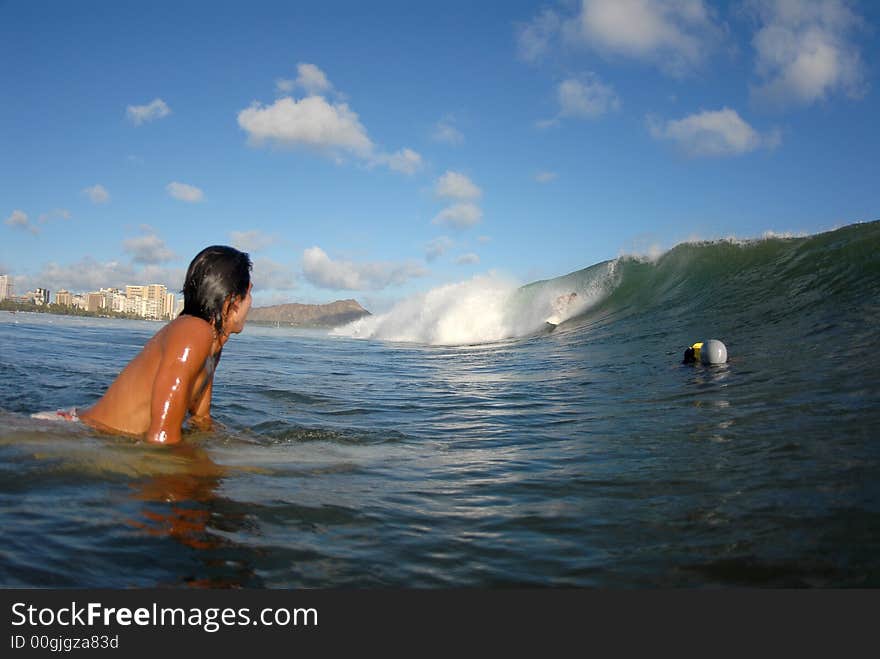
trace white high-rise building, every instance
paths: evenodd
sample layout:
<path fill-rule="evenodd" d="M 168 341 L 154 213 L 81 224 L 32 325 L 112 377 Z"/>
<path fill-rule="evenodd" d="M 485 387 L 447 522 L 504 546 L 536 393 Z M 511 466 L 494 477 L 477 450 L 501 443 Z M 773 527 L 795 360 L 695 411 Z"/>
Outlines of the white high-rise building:
<path fill-rule="evenodd" d="M 5 274 L 0 276 L 0 301 L 13 296 L 14 295 L 13 282 L 13 276 Z"/>
<path fill-rule="evenodd" d="M 175 303 L 175 295 L 172 293 L 166 293 L 163 314 L 163 316 L 169 319 L 173 319 L 174 315 Z"/>

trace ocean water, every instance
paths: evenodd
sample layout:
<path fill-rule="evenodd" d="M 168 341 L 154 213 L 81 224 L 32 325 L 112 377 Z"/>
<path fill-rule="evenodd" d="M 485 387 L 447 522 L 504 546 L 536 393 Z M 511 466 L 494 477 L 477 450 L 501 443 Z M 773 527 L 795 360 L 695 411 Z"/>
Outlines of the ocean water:
<path fill-rule="evenodd" d="M 880 224 L 875 221 L 814 236 L 682 244 L 656 259 L 622 258 L 526 287 L 486 276 L 416 296 L 384 315 L 328 332 L 250 326 L 228 343 L 215 380 L 213 414 L 224 426 L 212 433 L 189 433 L 180 447 L 155 447 L 70 424 L 33 420 L 31 412 L 92 403 L 160 326 L 153 323 L 0 312 L 0 585 L 7 587 L 250 587 L 263 588 L 508 587 L 880 587 Z M 730 363 L 712 367 L 680 364 L 685 346 L 708 337 L 725 341 Z M 544 323 L 560 294 L 579 294 L 552 332 Z"/>

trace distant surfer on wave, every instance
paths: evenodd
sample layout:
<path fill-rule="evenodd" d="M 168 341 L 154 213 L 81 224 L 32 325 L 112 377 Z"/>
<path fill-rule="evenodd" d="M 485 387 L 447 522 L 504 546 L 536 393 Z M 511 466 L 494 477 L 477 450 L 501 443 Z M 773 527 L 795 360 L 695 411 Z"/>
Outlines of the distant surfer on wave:
<path fill-rule="evenodd" d="M 577 293 L 573 292 L 558 296 L 552 304 L 553 314 L 545 320 L 546 324 L 554 327 L 560 323 L 564 319 L 567 312 L 577 297 Z"/>
<path fill-rule="evenodd" d="M 182 426 L 188 411 L 190 425 L 206 430 L 212 427 L 210 412 L 214 372 L 224 346 L 231 334 L 242 332 L 252 303 L 250 273 L 252 265 L 249 255 L 227 246 L 211 246 L 201 251 L 189 265 L 184 286 L 184 309 L 179 316 L 156 333 L 133 360 L 127 365 L 97 403 L 85 410 L 67 412 L 93 428 L 113 433 L 139 437 L 159 444 L 175 444 L 181 441 Z"/>

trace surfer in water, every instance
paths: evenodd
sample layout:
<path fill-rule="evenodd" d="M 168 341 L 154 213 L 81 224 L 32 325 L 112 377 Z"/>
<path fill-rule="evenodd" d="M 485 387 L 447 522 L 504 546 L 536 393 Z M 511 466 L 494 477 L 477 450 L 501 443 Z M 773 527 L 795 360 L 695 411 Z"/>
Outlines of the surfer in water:
<path fill-rule="evenodd" d="M 565 318 L 570 307 L 577 298 L 577 292 L 572 292 L 558 296 L 552 304 L 552 308 L 553 314 L 544 322 L 553 329 Z"/>
<path fill-rule="evenodd" d="M 73 413 L 86 425 L 104 431 L 138 437 L 160 444 L 175 444 L 181 441 L 181 430 L 188 411 L 190 426 L 205 430 L 212 428 L 210 411 L 214 373 L 224 346 L 231 334 L 242 332 L 252 303 L 250 273 L 252 265 L 249 255 L 227 246 L 210 246 L 201 251 L 189 265 L 183 289 L 184 307 L 180 315 L 155 334 L 141 351 L 123 370 L 101 398 L 93 406 Z"/>

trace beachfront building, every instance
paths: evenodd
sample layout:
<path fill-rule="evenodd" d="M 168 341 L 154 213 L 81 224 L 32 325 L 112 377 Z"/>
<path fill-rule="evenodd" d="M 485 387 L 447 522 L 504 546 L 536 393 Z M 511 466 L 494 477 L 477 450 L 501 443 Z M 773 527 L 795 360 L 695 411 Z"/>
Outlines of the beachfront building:
<path fill-rule="evenodd" d="M 139 297 L 127 297 L 125 301 L 124 312 L 132 315 L 141 316 L 143 315 L 143 298 Z"/>
<path fill-rule="evenodd" d="M 102 288 L 98 291 L 104 298 L 104 305 L 103 309 L 118 313 L 123 313 L 125 310 L 127 299 L 125 295 L 120 289 L 114 288 Z"/>
<path fill-rule="evenodd" d="M 71 293 L 66 290 L 62 289 L 56 292 L 55 300 L 55 304 L 61 306 L 72 306 L 73 301 L 73 297 Z"/>
<path fill-rule="evenodd" d="M 93 313 L 111 313 L 129 314 L 150 320 L 169 320 L 177 316 L 177 308 L 181 306 L 173 293 L 169 293 L 166 286 L 158 284 L 148 285 L 128 285 L 123 288 L 104 288 L 86 293 L 73 293 L 65 289 L 58 290 L 54 298 L 54 304 L 60 307 L 70 307 Z M 38 288 L 18 297 L 13 296 L 12 277 L 3 274 L 0 278 L 0 299 L 11 299 L 15 301 L 42 306 L 50 304 L 51 295 L 48 289 Z"/>
<path fill-rule="evenodd" d="M 140 299 L 144 298 L 145 286 L 139 285 L 125 285 L 125 295 L 127 299 Z"/>
<path fill-rule="evenodd" d="M 149 300 L 161 301 L 164 306 L 165 297 L 167 290 L 166 286 L 159 284 L 151 284 L 145 287 L 144 297 Z"/>
<path fill-rule="evenodd" d="M 13 276 L 6 274 L 0 276 L 0 301 L 11 297 L 14 295 L 13 282 Z"/>
<path fill-rule="evenodd" d="M 96 312 L 105 309 L 105 299 L 103 294 L 99 292 L 91 292 L 85 295 L 86 303 L 86 310 L 90 312 Z"/>

